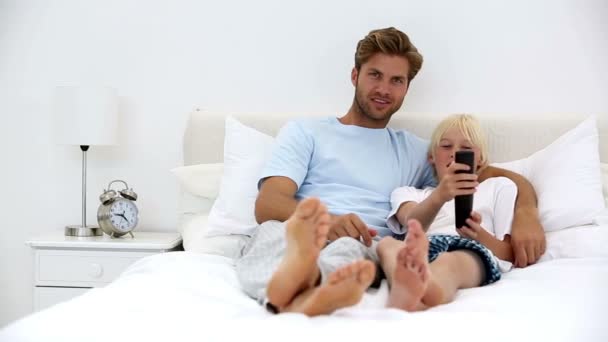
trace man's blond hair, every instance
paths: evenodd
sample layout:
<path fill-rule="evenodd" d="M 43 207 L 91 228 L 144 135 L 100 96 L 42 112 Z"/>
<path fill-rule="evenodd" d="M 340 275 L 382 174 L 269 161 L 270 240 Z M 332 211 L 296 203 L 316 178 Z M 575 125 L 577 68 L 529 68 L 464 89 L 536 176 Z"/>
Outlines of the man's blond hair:
<path fill-rule="evenodd" d="M 407 35 L 393 27 L 379 29 L 370 31 L 367 36 L 358 42 L 355 54 L 355 68 L 360 71 L 361 66 L 367 62 L 371 57 L 377 53 L 383 53 L 389 55 L 405 57 L 409 63 L 408 81 L 412 80 L 420 70 L 423 62 L 423 57 L 412 43 Z"/>
<path fill-rule="evenodd" d="M 476 172 L 479 172 L 489 165 L 488 155 L 488 147 L 486 137 L 478 120 L 474 116 L 467 114 L 455 114 L 446 118 L 440 122 L 434 131 L 431 137 L 431 141 L 429 147 L 429 155 L 435 159 L 435 150 L 438 146 L 445 132 L 454 127 L 457 127 L 462 134 L 474 145 L 479 148 L 480 154 L 479 158 L 480 162 L 477 168 Z"/>

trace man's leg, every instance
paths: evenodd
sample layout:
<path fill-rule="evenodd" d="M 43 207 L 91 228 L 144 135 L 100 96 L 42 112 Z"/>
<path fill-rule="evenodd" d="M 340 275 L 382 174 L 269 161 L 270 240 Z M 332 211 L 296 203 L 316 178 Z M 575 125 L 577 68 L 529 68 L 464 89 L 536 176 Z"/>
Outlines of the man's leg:
<path fill-rule="evenodd" d="M 327 281 L 316 287 L 312 287 L 297 295 L 290 304 L 280 311 L 287 312 L 299 312 L 311 316 L 329 314 L 338 309 L 354 305 L 358 303 L 373 280 L 375 275 L 375 264 L 368 260 L 359 260 L 340 268 L 329 275 Z"/>
<path fill-rule="evenodd" d="M 279 312 L 300 312 L 311 316 L 330 313 L 340 308 L 356 304 L 361 298 L 375 276 L 375 265 L 369 260 L 359 260 L 342 267 L 330 274 L 321 285 L 316 286 L 320 280 L 321 273 L 317 260 L 322 248 L 326 245 L 330 218 L 326 207 L 316 199 L 307 199 L 299 203 L 293 216 L 286 222 L 285 233 L 287 244 L 285 255 L 269 282 L 267 289 L 267 296 L 269 303 L 273 304 Z"/>
<path fill-rule="evenodd" d="M 296 295 L 317 284 L 320 277 L 320 273 L 317 262 L 320 251 L 326 245 L 330 222 L 330 216 L 325 205 L 315 198 L 308 198 L 299 203 L 293 215 L 286 221 L 285 232 L 287 247 L 281 262 L 269 281 L 266 291 L 268 301 L 280 310 L 290 303 Z"/>
<path fill-rule="evenodd" d="M 285 223 L 277 221 L 268 221 L 259 225 L 243 250 L 243 254 L 236 262 L 237 277 L 244 292 L 251 297 L 256 299 L 262 304 L 266 298 L 266 288 L 273 273 L 277 268 L 285 252 L 286 247 L 285 234 Z"/>
<path fill-rule="evenodd" d="M 334 241 L 321 250 L 315 269 L 316 277 L 309 279 L 316 279 L 318 286 L 312 286 L 308 283 L 307 288 L 296 294 L 292 301 L 286 306 L 277 308 L 282 312 L 299 312 L 312 316 L 330 313 L 340 308 L 351 306 L 359 302 L 364 293 L 376 277 L 376 266 L 378 258 L 374 247 L 368 248 L 359 241 L 349 237 L 343 237 Z M 290 258 L 286 257 L 282 269 L 277 273 L 284 279 L 294 275 L 289 274 L 298 268 L 291 264 Z M 269 286 L 269 300 L 272 292 Z M 276 277 L 277 285 L 281 283 Z M 272 298 L 270 302 L 274 304 Z"/>

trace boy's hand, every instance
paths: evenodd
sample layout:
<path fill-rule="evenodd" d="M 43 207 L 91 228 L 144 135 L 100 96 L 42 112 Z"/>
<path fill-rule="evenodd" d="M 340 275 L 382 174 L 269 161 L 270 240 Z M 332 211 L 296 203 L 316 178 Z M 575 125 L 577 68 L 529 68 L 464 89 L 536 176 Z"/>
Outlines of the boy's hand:
<path fill-rule="evenodd" d="M 469 171 L 469 165 L 452 162 L 448 167 L 447 172 L 441 180 L 437 188 L 434 192 L 438 194 L 439 198 L 445 203 L 451 200 L 456 196 L 473 194 L 476 190 L 475 188 L 479 185 L 477 174 L 463 173 L 455 173 L 458 171 Z"/>
<path fill-rule="evenodd" d="M 481 226 L 481 222 L 482 218 L 477 212 L 473 211 L 471 213 L 471 217 L 465 220 L 469 227 L 465 226 L 458 228 L 457 231 L 460 236 L 468 238 L 477 241 L 483 240 L 488 237 L 489 233 Z"/>
<path fill-rule="evenodd" d="M 364 244 L 369 247 L 372 242 L 372 237 L 377 236 L 377 231 L 368 227 L 356 214 L 351 213 L 344 215 L 331 215 L 331 223 L 328 235 L 328 240 L 333 241 L 341 237 L 349 236 L 358 240 L 362 239 Z"/>

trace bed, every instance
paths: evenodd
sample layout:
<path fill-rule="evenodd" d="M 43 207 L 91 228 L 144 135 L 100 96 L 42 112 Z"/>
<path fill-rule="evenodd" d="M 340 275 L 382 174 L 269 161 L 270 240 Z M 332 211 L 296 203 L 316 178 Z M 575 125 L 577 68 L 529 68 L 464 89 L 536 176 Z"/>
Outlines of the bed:
<path fill-rule="evenodd" d="M 221 197 L 231 197 L 224 189 L 230 173 L 245 174 L 244 182 L 249 182 L 252 176 L 243 169 L 229 165 L 225 149 L 233 149 L 228 140 L 228 117 L 237 121 L 250 131 L 231 131 L 230 135 L 244 141 L 246 156 L 256 155 L 262 148 L 254 141 L 262 136 L 246 136 L 254 131 L 269 136 L 261 144 L 269 145 L 279 128 L 290 118 L 326 115 L 322 113 L 267 114 L 263 113 L 215 113 L 196 110 L 190 116 L 183 142 L 184 166 L 173 170 L 181 186 L 179 230 L 184 238 L 184 251 L 161 254 L 141 259 L 109 285 L 18 320 L 0 331 L 0 341 L 204 341 L 250 339 L 276 340 L 345 339 L 364 340 L 386 338 L 437 340 L 495 341 L 608 341 L 608 247 L 608 213 L 606 209 L 608 181 L 608 122 L 603 118 L 596 118 L 599 135 L 595 139 L 598 170 L 589 173 L 600 181 L 601 211 L 590 199 L 582 198 L 574 204 L 588 206 L 581 215 L 590 215 L 583 225 L 572 220 L 571 226 L 547 232 L 547 251 L 537 264 L 505 274 L 502 280 L 491 286 L 460 291 L 454 302 L 419 313 L 408 313 L 383 307 L 388 291 L 386 284 L 368 291 L 360 303 L 329 315 L 311 318 L 298 314 L 271 315 L 241 291 L 234 268 L 235 261 L 247 240 L 246 230 L 225 232 L 217 217 L 219 206 Z M 533 164 L 528 156 L 545 148 L 586 119 L 586 115 L 480 115 L 484 126 L 490 137 L 490 154 L 497 163 L 526 173 Z M 391 122 L 391 127 L 404 128 L 427 138 L 434 126 L 444 115 L 399 113 Z M 260 157 L 246 166 L 255 169 L 264 159 Z M 251 186 L 240 191 L 241 197 L 251 197 Z M 581 171 L 568 173 L 583 180 L 587 175 Z M 554 222 L 547 217 L 548 226 L 563 223 L 564 219 Z M 546 152 L 540 159 L 547 164 Z M 250 219 L 248 211 L 242 218 Z M 243 158 L 231 158 L 243 163 Z M 560 151 L 568 149 L 562 145 Z"/>

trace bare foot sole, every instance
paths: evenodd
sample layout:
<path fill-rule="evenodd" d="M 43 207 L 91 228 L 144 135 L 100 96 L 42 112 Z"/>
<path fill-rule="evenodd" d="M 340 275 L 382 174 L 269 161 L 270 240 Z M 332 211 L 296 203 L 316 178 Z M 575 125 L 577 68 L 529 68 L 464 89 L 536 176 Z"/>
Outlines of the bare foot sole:
<path fill-rule="evenodd" d="M 295 299 L 292 304 L 288 306 L 287 311 L 304 313 L 309 316 L 313 316 L 329 314 L 338 309 L 351 306 L 357 304 L 361 299 L 363 295 L 374 279 L 376 270 L 374 263 L 368 260 L 360 260 L 339 269 L 329 275 L 327 282 L 314 289 L 310 289 L 308 293 L 304 293 Z"/>
<path fill-rule="evenodd" d="M 320 275 L 317 264 L 317 259 L 321 249 L 326 245 L 330 222 L 330 216 L 325 206 L 317 198 L 308 198 L 298 204 L 294 213 L 286 223 L 286 233 L 287 247 L 285 255 L 281 263 L 273 275 L 267 287 L 267 295 L 269 302 L 281 309 L 291 302 L 296 295 L 314 285 Z"/>
<path fill-rule="evenodd" d="M 421 300 L 427 289 L 430 277 L 428 258 L 428 254 L 429 242 L 418 221 L 411 219 L 408 223 L 408 231 L 405 242 L 405 246 L 398 252 L 397 259 L 397 264 L 394 271 L 392 285 L 388 301 L 388 307 L 392 307 L 402 309 L 408 311 L 418 311 L 422 306 Z"/>

